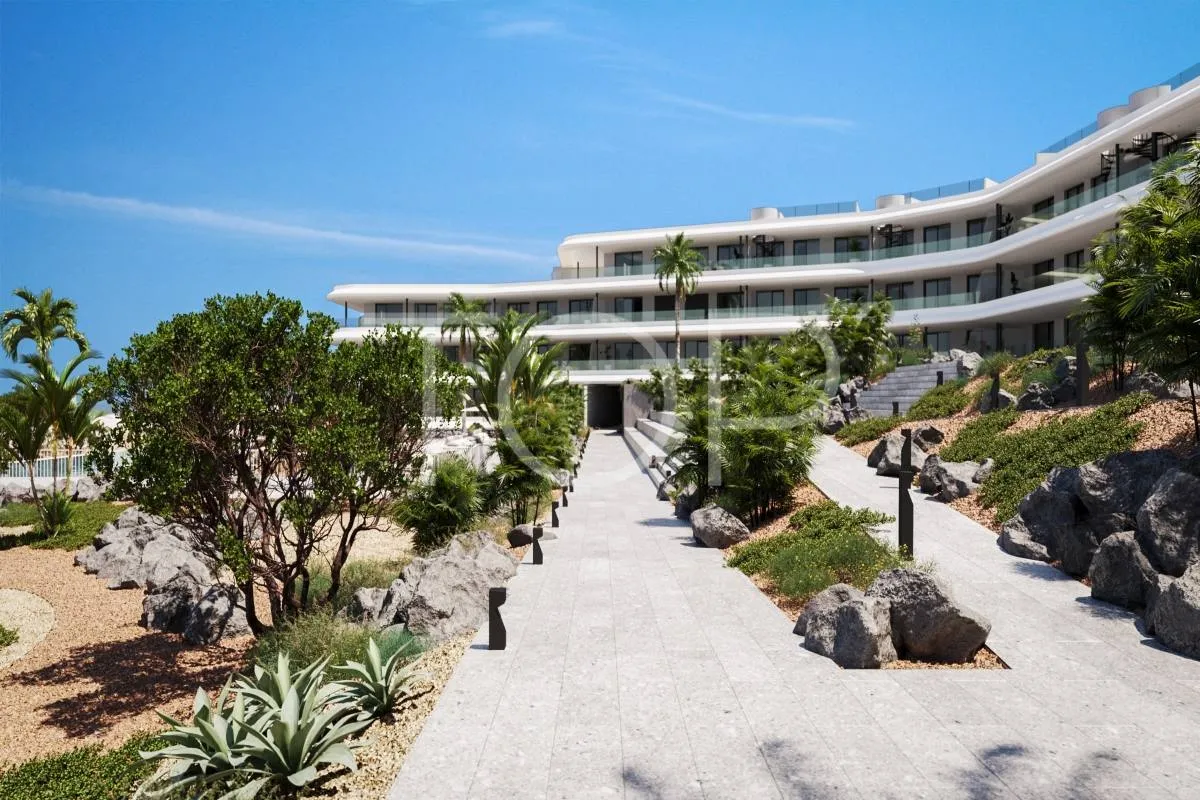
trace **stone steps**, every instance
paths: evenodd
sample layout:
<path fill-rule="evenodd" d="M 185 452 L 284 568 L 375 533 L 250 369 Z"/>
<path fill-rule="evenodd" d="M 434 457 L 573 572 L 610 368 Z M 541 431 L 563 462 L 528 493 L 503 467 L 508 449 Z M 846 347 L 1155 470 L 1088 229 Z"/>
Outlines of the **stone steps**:
<path fill-rule="evenodd" d="M 955 362 L 941 362 L 898 367 L 875 384 L 859 394 L 858 399 L 859 408 L 865 410 L 872 416 L 887 416 L 892 414 L 894 403 L 898 403 L 900 414 L 906 413 L 916 401 L 930 389 L 937 385 L 937 373 L 942 371 L 945 381 L 953 380 L 957 375 L 957 368 Z"/>
<path fill-rule="evenodd" d="M 674 427 L 654 420 L 650 418 L 637 419 L 636 428 L 664 450 L 670 450 L 674 440 L 679 439 L 679 434 L 675 431 Z"/>

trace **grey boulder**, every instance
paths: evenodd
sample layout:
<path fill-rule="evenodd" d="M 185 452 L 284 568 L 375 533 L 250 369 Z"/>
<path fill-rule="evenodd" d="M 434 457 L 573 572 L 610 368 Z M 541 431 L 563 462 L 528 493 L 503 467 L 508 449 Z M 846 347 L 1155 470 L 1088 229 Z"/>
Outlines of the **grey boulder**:
<path fill-rule="evenodd" d="M 1160 641 L 1172 650 L 1194 658 L 1200 658 L 1200 564 L 1191 567 L 1180 577 L 1171 581 L 1159 591 L 1151 612 L 1153 631 Z"/>
<path fill-rule="evenodd" d="M 183 632 L 184 639 L 192 644 L 199 645 L 213 644 L 222 638 L 244 635 L 250 632 L 245 610 L 244 600 L 240 592 L 236 587 L 226 584 L 217 584 L 207 588 L 190 611 Z"/>
<path fill-rule="evenodd" d="M 924 451 L 929 451 L 934 445 L 939 444 L 944 441 L 944 433 L 934 425 L 921 425 L 912 430 L 912 439 L 914 446 L 918 447 Z"/>
<path fill-rule="evenodd" d="M 920 487 L 923 492 L 933 495 L 944 502 L 966 496 L 978 490 L 980 485 L 974 480 L 980 468 L 980 463 L 970 461 L 962 462 L 945 462 L 936 456 L 929 456 L 925 462 L 920 474 Z"/>
<path fill-rule="evenodd" d="M 1121 452 L 1079 467 L 1077 496 L 1086 510 L 1089 524 L 1101 538 L 1110 534 L 1135 528 L 1138 510 L 1150 495 L 1160 477 L 1180 464 L 1178 457 L 1167 450 Z"/>
<path fill-rule="evenodd" d="M 1025 389 L 1015 403 L 1018 410 L 1048 410 L 1056 404 L 1056 398 L 1050 388 L 1041 383 L 1033 382 Z"/>
<path fill-rule="evenodd" d="M 183 574 L 147 592 L 143 600 L 143 611 L 139 624 L 147 629 L 178 633 L 184 632 L 193 607 L 198 603 L 203 593 L 201 587 L 192 579 Z"/>
<path fill-rule="evenodd" d="M 1171 469 L 1161 476 L 1137 513 L 1137 541 L 1156 570 L 1172 576 L 1180 576 L 1194 563 L 1200 560 L 1200 477 L 1178 469 Z"/>
<path fill-rule="evenodd" d="M 986 413 L 996 410 L 1007 408 L 1016 404 L 1017 398 L 1012 394 L 1006 390 L 1001 389 L 998 393 L 997 402 L 993 404 L 992 393 L 988 391 L 983 394 L 979 402 L 981 412 Z"/>
<path fill-rule="evenodd" d="M 708 506 L 692 512 L 690 520 L 694 538 L 707 547 L 722 549 L 728 548 L 749 538 L 749 531 L 745 524 L 730 512 L 718 506 Z"/>
<path fill-rule="evenodd" d="M 951 350 L 950 355 L 957 363 L 957 372 L 960 377 L 973 377 L 976 373 L 980 364 L 982 363 L 983 357 L 978 353 L 970 351 Z"/>
<path fill-rule="evenodd" d="M 1045 544 L 1036 540 L 1025 524 L 1022 518 L 1018 515 L 1005 522 L 1002 527 L 998 540 L 998 544 L 1003 551 L 1017 557 L 1048 562 L 1052 560 L 1049 552 Z"/>
<path fill-rule="evenodd" d="M 898 431 L 894 431 L 881 438 L 868 459 L 867 466 L 876 468 L 876 474 L 884 476 L 898 477 L 902 461 L 902 451 L 904 438 Z M 914 443 L 911 448 L 910 459 L 913 469 L 919 472 L 923 467 L 927 457 L 924 451 Z"/>
<path fill-rule="evenodd" d="M 809 621 L 820 612 L 835 608 L 839 605 L 852 599 L 865 597 L 862 591 L 848 584 L 839 583 L 826 588 L 810 599 L 798 617 L 793 630 L 794 634 L 804 636 L 808 628 Z"/>
<path fill-rule="evenodd" d="M 872 597 L 863 597 L 849 600 L 839 605 L 833 613 L 835 631 L 831 657 L 839 666 L 849 669 L 873 669 L 895 660 L 897 655 L 893 641 L 890 617 L 890 604 L 889 600 Z"/>
<path fill-rule="evenodd" d="M 1157 582 L 1157 575 L 1140 548 L 1133 532 L 1121 532 L 1108 536 L 1100 545 L 1088 572 L 1092 597 L 1133 609 L 1140 608 L 1145 605 L 1148 593 Z"/>
<path fill-rule="evenodd" d="M 890 601 L 890 616 L 892 636 L 897 653 L 902 657 L 945 663 L 965 663 L 971 661 L 985 642 L 991 626 L 985 617 L 958 603 L 945 583 L 931 574 L 910 568 L 897 568 L 882 572 L 866 591 L 867 598 L 882 598 Z"/>

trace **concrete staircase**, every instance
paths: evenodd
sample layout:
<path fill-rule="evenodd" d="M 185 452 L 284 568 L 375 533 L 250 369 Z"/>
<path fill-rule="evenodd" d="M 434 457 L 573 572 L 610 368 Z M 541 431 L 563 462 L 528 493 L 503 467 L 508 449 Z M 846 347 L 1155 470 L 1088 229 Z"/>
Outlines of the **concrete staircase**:
<path fill-rule="evenodd" d="M 859 408 L 866 410 L 871 417 L 890 416 L 893 412 L 893 402 L 899 402 L 899 414 L 904 414 L 927 391 L 937 385 L 937 372 L 943 372 L 945 381 L 954 380 L 957 375 L 955 362 L 942 362 L 898 367 L 879 381 L 858 395 Z"/>
<path fill-rule="evenodd" d="M 653 411 L 648 418 L 638 419 L 634 427 L 626 427 L 622 429 L 623 438 L 633 454 L 636 462 L 649 476 L 656 489 L 660 488 L 667 479 L 675 474 L 676 466 L 666 455 L 678 434 L 675 429 L 678 423 L 676 415 L 672 412 L 663 412 Z"/>

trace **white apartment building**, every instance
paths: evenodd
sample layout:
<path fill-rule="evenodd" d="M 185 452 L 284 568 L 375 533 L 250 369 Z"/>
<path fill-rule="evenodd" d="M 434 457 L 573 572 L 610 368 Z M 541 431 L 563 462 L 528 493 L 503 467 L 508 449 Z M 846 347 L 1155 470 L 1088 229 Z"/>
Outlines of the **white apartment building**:
<path fill-rule="evenodd" d="M 335 286 L 327 298 L 341 306 L 345 325 L 336 336 L 353 341 L 388 323 L 418 326 L 457 358 L 454 340 L 440 336 L 444 305 L 451 291 L 483 300 L 492 314 L 512 309 L 545 316 L 535 331 L 566 346 L 566 368 L 572 382 L 589 385 L 589 405 L 612 406 L 623 381 L 645 378 L 653 361 L 674 358 L 674 298 L 659 289 L 652 259 L 653 249 L 681 231 L 693 240 L 706 266 L 694 294 L 688 298 L 682 329 L 684 357 L 706 357 L 712 342 L 779 336 L 811 322 L 822 323 L 826 297 L 851 298 L 887 294 L 894 304 L 893 330 L 900 336 L 919 326 L 930 349 L 1009 350 L 1017 354 L 1073 341 L 1069 315 L 1091 290 L 1085 275 L 1093 239 L 1115 224 L 1119 210 L 1143 196 L 1153 163 L 1200 135 L 1200 68 L 1200 63 L 1172 78 L 1130 94 L 1127 103 L 1101 110 L 1095 121 L 1035 154 L 1033 166 L 1001 182 L 985 178 L 918 191 L 878 196 L 871 210 L 852 202 L 751 209 L 748 220 L 570 235 L 562 241 L 550 280 L 468 284 L 345 284 Z"/>

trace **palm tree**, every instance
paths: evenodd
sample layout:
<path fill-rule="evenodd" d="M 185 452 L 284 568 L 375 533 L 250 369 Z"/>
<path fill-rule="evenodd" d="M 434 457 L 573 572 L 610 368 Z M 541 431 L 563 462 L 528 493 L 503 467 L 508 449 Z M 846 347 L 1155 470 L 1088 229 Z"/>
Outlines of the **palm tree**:
<path fill-rule="evenodd" d="M 459 337 L 460 359 L 465 362 L 469 359 L 468 347 L 478 340 L 480 328 L 487 322 L 485 301 L 477 299 L 468 299 L 458 292 L 451 292 L 446 308 L 446 317 L 440 329 L 443 336 L 457 332 Z"/>
<path fill-rule="evenodd" d="M 30 481 L 31 496 L 35 505 L 39 505 L 35 477 L 35 466 L 49 434 L 50 423 L 40 407 L 39 398 L 22 387 L 0 399 L 0 460 L 18 462 L 25 467 Z"/>
<path fill-rule="evenodd" d="M 683 307 L 686 297 L 695 291 L 698 278 L 702 271 L 701 259 L 692 242 L 682 231 L 673 238 L 668 236 L 665 244 L 657 247 L 654 251 L 653 256 L 657 264 L 655 272 L 661 291 L 668 291 L 668 285 L 673 282 L 673 292 L 675 296 L 675 361 L 677 370 L 681 366 L 682 350 L 680 324 Z"/>
<path fill-rule="evenodd" d="M 89 349 L 87 339 L 76 327 L 76 304 L 69 299 L 53 297 L 52 290 L 44 289 L 39 296 L 24 288 L 19 288 L 12 293 L 24 302 L 23 306 L 5 311 L 0 318 L 0 345 L 10 358 L 15 361 L 20 343 L 27 340 L 32 341 L 38 355 L 45 357 L 56 340 L 67 339 L 75 342 L 81 352 Z"/>

